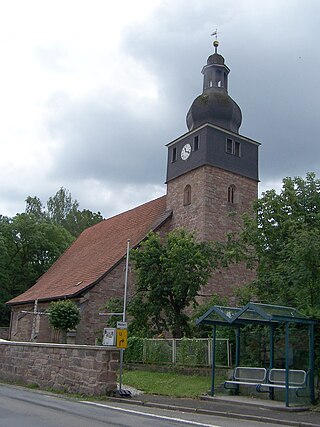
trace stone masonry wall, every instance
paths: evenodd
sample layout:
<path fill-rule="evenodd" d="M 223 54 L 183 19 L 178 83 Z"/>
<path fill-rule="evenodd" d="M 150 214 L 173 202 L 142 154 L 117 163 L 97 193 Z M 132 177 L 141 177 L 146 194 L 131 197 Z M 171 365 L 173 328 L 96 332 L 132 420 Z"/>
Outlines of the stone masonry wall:
<path fill-rule="evenodd" d="M 116 373 L 118 365 L 118 361 L 119 351 L 114 347 L 110 348 L 85 346 L 14 342 L 0 342 L 0 379 L 6 381 L 37 385 L 42 389 L 51 388 L 68 392 L 90 395 L 103 395 L 116 389 Z"/>
<path fill-rule="evenodd" d="M 103 329 L 106 325 L 106 317 L 99 316 L 99 312 L 106 311 L 104 306 L 110 298 L 123 297 L 124 291 L 125 269 L 125 261 L 123 261 L 98 283 L 81 297 L 72 300 L 80 306 L 81 320 L 77 328 L 75 338 L 75 344 L 88 345 L 95 345 L 98 338 L 102 339 Z M 32 325 L 34 316 L 31 314 L 22 313 L 22 311 L 33 312 L 33 304 L 12 306 L 11 335 L 10 339 L 14 341 L 22 341 L 29 342 L 31 338 Z M 38 332 L 35 342 L 50 343 L 59 342 L 59 338 L 52 327 L 49 325 L 48 316 L 42 314 L 38 320 L 37 328 Z M 130 297 L 132 281 L 131 267 L 129 268 L 128 281 L 128 297 Z M 38 310 L 43 312 L 48 308 L 49 303 L 40 301 L 38 304 Z"/>
<path fill-rule="evenodd" d="M 123 298 L 124 293 L 125 271 L 125 260 L 124 260 L 111 271 L 98 283 L 91 289 L 80 299 L 81 307 L 81 321 L 77 328 L 76 341 L 77 344 L 84 344 L 93 345 L 97 339 L 102 339 L 103 328 L 106 327 L 106 323 L 107 317 L 103 316 L 99 316 L 99 312 L 106 312 L 105 305 L 110 298 Z M 133 269 L 129 261 L 128 282 L 128 290 L 127 299 L 130 300 L 134 293 L 134 278 Z M 165 222 L 157 232 L 164 236 L 169 230 L 170 222 Z M 119 316 L 118 320 L 122 320 L 122 316 Z"/>
<path fill-rule="evenodd" d="M 0 327 L 0 339 L 4 339 L 7 340 L 9 336 L 9 327 Z"/>
<path fill-rule="evenodd" d="M 107 316 L 99 316 L 99 312 L 106 312 L 105 305 L 110 298 L 123 297 L 124 293 L 125 271 L 125 260 L 123 260 L 93 287 L 80 297 L 72 300 L 80 306 L 81 320 L 77 328 L 75 336 L 75 344 L 88 345 L 94 345 L 102 339 L 103 329 L 106 325 Z M 11 333 L 10 339 L 13 341 L 19 341 L 30 342 L 32 327 L 34 317 L 33 314 L 26 314 L 21 311 L 33 312 L 34 304 L 24 304 L 12 306 Z M 59 342 L 58 337 L 53 328 L 49 325 L 48 316 L 42 314 L 38 319 L 36 326 L 37 333 L 36 342 L 41 342 L 50 343 Z M 134 290 L 134 279 L 131 266 L 129 262 L 128 285 L 128 301 L 133 294 Z M 162 225 L 159 231 L 160 235 L 164 235 L 169 231 L 170 222 L 168 221 Z M 38 311 L 44 312 L 48 307 L 50 303 L 38 301 Z M 118 320 L 122 320 L 121 315 Z"/>
<path fill-rule="evenodd" d="M 258 187 L 257 181 L 211 166 L 203 166 L 168 182 L 167 193 L 167 209 L 173 209 L 172 228 L 182 227 L 194 233 L 200 240 L 209 241 L 225 241 L 228 232 L 236 232 L 240 230 L 242 219 L 242 214 L 252 212 L 253 202 L 257 199 Z M 239 263 L 213 273 L 205 289 L 201 291 L 200 301 L 204 302 L 214 293 L 229 298 L 230 303 L 234 303 L 233 290 L 253 280 L 255 276 L 255 272 L 246 268 L 244 264 Z M 184 189 L 187 185 L 191 185 L 191 204 L 184 206 Z M 228 189 L 232 185 L 234 189 L 234 203 L 228 202 Z"/>
<path fill-rule="evenodd" d="M 107 312 L 105 305 L 110 298 L 122 298 L 124 294 L 125 270 L 125 260 L 124 260 L 83 296 L 80 301 L 81 305 L 81 321 L 77 328 L 76 343 L 83 344 L 93 345 L 97 339 L 102 339 L 103 329 L 106 325 L 107 317 L 98 315 L 101 312 Z M 131 266 L 129 266 L 128 279 L 128 298 L 130 298 L 132 286 L 132 271 Z M 121 321 L 123 317 L 119 316 L 118 320 Z"/>

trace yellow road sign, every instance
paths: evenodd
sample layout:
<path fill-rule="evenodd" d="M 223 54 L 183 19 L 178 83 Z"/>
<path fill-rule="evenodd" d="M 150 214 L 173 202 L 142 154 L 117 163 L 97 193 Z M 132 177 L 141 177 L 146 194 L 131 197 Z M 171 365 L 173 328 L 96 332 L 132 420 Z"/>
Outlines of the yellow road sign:
<path fill-rule="evenodd" d="M 117 348 L 127 348 L 127 329 L 117 329 L 116 340 L 116 342 Z"/>

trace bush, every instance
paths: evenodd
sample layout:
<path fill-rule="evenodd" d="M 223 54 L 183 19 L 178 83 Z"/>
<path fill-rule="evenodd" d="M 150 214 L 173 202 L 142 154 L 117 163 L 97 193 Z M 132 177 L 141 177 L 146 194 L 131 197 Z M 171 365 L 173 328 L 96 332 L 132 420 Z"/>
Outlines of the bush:
<path fill-rule="evenodd" d="M 128 337 L 128 347 L 124 353 L 124 361 L 127 363 L 139 363 L 143 361 L 143 343 L 144 339 L 139 337 Z"/>
<path fill-rule="evenodd" d="M 79 323 L 81 318 L 79 309 L 73 301 L 69 300 L 60 300 L 62 301 L 52 302 L 49 306 L 47 312 L 49 316 L 49 322 L 52 327 L 59 330 L 66 331 L 74 329 Z"/>

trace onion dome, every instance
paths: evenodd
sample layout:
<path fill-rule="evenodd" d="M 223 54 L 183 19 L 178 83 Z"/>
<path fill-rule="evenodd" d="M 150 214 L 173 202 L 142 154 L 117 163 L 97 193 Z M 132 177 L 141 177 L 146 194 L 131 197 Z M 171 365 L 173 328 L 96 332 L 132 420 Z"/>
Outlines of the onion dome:
<path fill-rule="evenodd" d="M 238 134 L 242 119 L 241 110 L 234 100 L 228 94 L 228 76 L 230 69 L 226 66 L 223 56 L 217 53 L 218 42 L 216 39 L 213 43 L 216 52 L 208 57 L 207 64 L 203 67 L 202 72 L 204 76 L 203 87 L 203 93 L 194 100 L 187 114 L 186 120 L 189 131 L 190 131 L 204 124 L 210 123 Z"/>

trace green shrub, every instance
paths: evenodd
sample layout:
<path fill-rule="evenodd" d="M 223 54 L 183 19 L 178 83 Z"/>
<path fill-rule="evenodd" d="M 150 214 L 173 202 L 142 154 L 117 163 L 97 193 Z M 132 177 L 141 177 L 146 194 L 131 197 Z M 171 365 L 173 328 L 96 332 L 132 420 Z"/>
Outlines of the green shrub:
<path fill-rule="evenodd" d="M 49 306 L 47 312 L 49 316 L 49 322 L 52 327 L 59 330 L 66 331 L 74 329 L 79 323 L 81 318 L 79 309 L 73 301 L 69 300 L 58 300 L 60 301 L 52 302 Z"/>
<path fill-rule="evenodd" d="M 125 351 L 124 354 L 124 361 L 127 363 L 139 363 L 143 361 L 143 343 L 144 339 L 139 337 L 128 337 L 128 347 Z"/>

